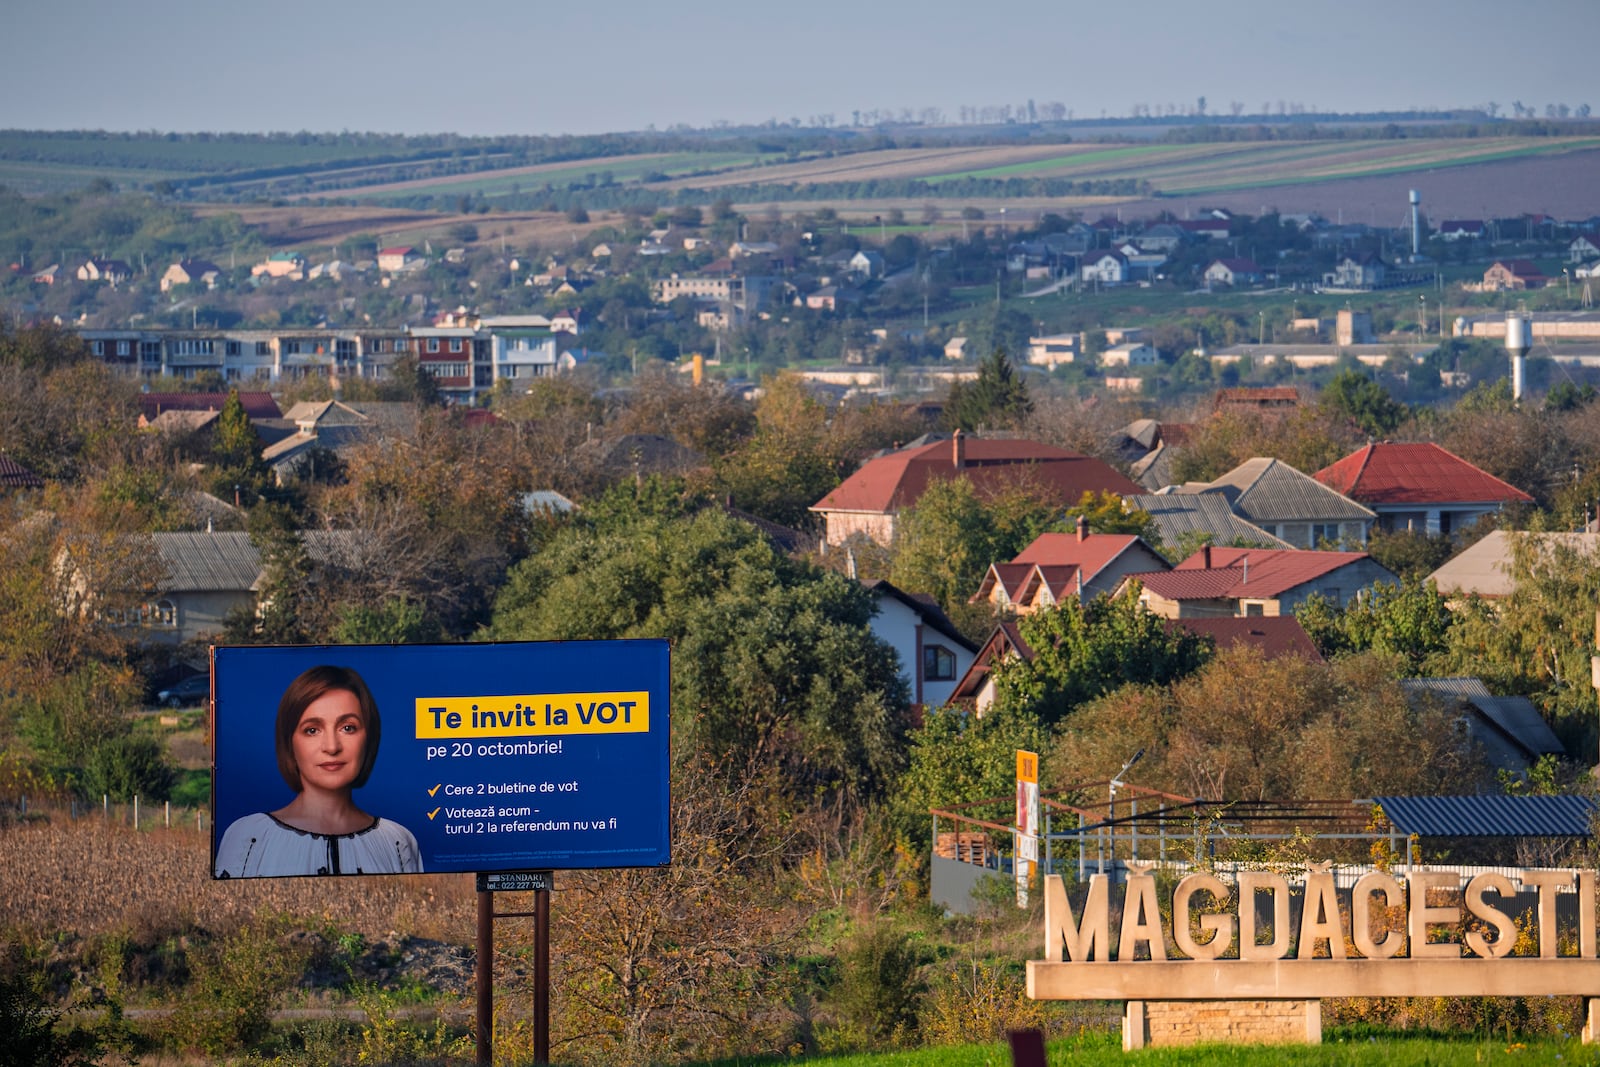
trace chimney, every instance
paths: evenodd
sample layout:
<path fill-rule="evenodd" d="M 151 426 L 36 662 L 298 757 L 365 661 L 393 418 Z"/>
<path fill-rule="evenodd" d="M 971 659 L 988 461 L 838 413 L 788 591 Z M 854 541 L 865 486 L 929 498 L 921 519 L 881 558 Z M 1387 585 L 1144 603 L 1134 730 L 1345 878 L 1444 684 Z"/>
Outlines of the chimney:
<path fill-rule="evenodd" d="M 1081 543 L 1087 539 L 1088 533 L 1088 525 L 1086 516 L 1080 515 L 1076 521 L 1076 529 L 1077 541 Z"/>
<path fill-rule="evenodd" d="M 1243 572 L 1241 578 L 1241 584 L 1248 584 L 1248 574 L 1249 564 L 1248 555 L 1245 555 L 1242 559 L 1242 568 Z"/>
<path fill-rule="evenodd" d="M 958 471 L 964 467 L 965 449 L 965 442 L 963 433 L 959 428 L 954 431 L 952 440 L 953 448 L 953 465 Z"/>
<path fill-rule="evenodd" d="M 1207 544 L 1202 547 L 1202 567 L 1207 570 L 1212 569 L 1212 564 L 1211 545 Z"/>

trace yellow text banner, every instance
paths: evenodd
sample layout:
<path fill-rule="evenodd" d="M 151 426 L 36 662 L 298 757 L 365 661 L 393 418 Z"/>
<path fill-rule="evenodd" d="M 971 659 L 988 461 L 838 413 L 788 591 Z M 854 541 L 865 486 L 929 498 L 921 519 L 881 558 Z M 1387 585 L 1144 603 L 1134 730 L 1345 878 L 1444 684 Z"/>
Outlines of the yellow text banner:
<path fill-rule="evenodd" d="M 415 705 L 416 739 L 557 736 L 649 732 L 649 693 L 641 692 L 615 692 L 439 697 L 416 698 Z"/>

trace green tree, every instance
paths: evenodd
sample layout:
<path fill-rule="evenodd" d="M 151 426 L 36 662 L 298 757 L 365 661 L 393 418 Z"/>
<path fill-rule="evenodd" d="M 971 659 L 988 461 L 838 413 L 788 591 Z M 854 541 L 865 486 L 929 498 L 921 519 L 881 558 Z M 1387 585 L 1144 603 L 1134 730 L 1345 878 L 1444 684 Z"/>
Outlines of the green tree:
<path fill-rule="evenodd" d="M 213 444 L 213 456 L 219 465 L 231 467 L 247 467 L 253 462 L 259 462 L 259 439 L 244 407 L 237 389 L 231 389 L 218 417 Z"/>
<path fill-rule="evenodd" d="M 1079 516 L 1085 519 L 1091 532 L 1113 534 L 1134 534 L 1153 544 L 1158 540 L 1154 535 L 1156 524 L 1153 516 L 1140 509 L 1128 509 L 1120 495 L 1109 491 L 1086 492 L 1077 504 L 1067 509 L 1065 514 L 1067 525 L 1073 525 Z"/>
<path fill-rule="evenodd" d="M 1453 672 L 1481 677 L 1492 691 L 1525 695 L 1534 701 L 1568 749 L 1575 753 L 1593 753 L 1596 745 L 1596 692 L 1592 685 L 1590 658 L 1594 654 L 1595 608 L 1600 602 L 1600 559 L 1571 545 L 1514 533 L 1509 537 L 1511 593 L 1492 604 L 1471 597 L 1458 612 L 1458 623 L 1453 627 L 1448 666 Z"/>
<path fill-rule="evenodd" d="M 1025 481 L 984 501 L 967 478 L 959 478 L 931 483 L 917 500 L 916 506 L 899 514 L 890 575 L 894 584 L 908 591 L 933 595 L 948 611 L 955 610 L 974 594 L 991 563 L 1009 561 L 1041 533 L 1061 527 L 1056 505 L 1029 491 Z"/>
<path fill-rule="evenodd" d="M 738 507 L 768 519 L 792 526 L 806 525 L 810 517 L 807 509 L 840 482 L 846 471 L 845 457 L 839 454 L 829 427 L 827 409 L 809 392 L 800 376 L 786 373 L 766 379 L 764 394 L 755 411 L 756 425 L 754 434 L 716 461 L 717 489 Z"/>
<path fill-rule="evenodd" d="M 420 406 L 440 406 L 444 401 L 434 375 L 420 364 L 416 356 L 408 354 L 396 359 L 391 368 L 391 377 L 398 389 L 407 397 Z"/>
<path fill-rule="evenodd" d="M 1319 393 L 1319 403 L 1325 410 L 1348 418 L 1371 437 L 1386 437 L 1402 424 L 1409 415 L 1409 410 L 1404 404 L 1393 399 L 1381 385 L 1356 370 L 1346 370 L 1331 378 Z"/>
<path fill-rule="evenodd" d="M 1296 615 L 1326 657 L 1353 652 L 1373 651 L 1394 658 L 1403 678 L 1436 674 L 1442 658 L 1448 651 L 1455 618 L 1433 584 L 1415 578 L 1399 583 L 1377 582 L 1365 595 L 1338 608 L 1316 593 L 1306 599 L 1296 611 Z"/>
<path fill-rule="evenodd" d="M 1025 383 L 1019 378 L 1004 348 L 996 347 L 980 364 L 977 378 L 969 383 L 953 382 L 946 405 L 946 419 L 951 427 L 971 431 L 983 427 L 1004 427 L 1014 425 L 1027 417 L 1033 406 Z"/>
<path fill-rule="evenodd" d="M 1373 559 L 1404 581 L 1421 581 L 1451 558 L 1458 549 L 1449 535 L 1431 535 L 1421 531 L 1404 530 L 1388 531 L 1376 528 L 1370 533 L 1367 550 Z"/>
<path fill-rule="evenodd" d="M 921 850 L 927 839 L 929 810 L 1015 795 L 1017 749 L 1039 753 L 1042 766 L 1049 764 L 1051 735 L 1036 715 L 997 705 L 980 717 L 961 708 L 943 708 L 927 712 L 922 725 L 910 735 L 909 764 L 897 784 L 892 802 L 897 831 L 906 847 Z"/>
<path fill-rule="evenodd" d="M 309 641 L 317 634 L 316 616 L 325 599 L 315 580 L 314 568 L 293 512 L 281 504 L 264 503 L 251 510 L 247 523 L 251 542 L 260 555 L 263 571 L 257 595 L 259 607 L 231 614 L 226 624 L 228 640 L 235 643 L 295 644 Z"/>
<path fill-rule="evenodd" d="M 908 698 L 893 652 L 867 628 L 875 603 L 859 584 L 783 556 L 753 527 L 712 508 L 683 518 L 617 511 L 600 524 L 581 519 L 557 531 L 540 551 L 512 568 L 484 635 L 494 639 L 586 639 L 656 637 L 673 641 L 674 734 L 680 759 L 719 762 L 741 776 L 772 771 L 787 790 L 801 795 L 814 788 L 848 783 L 868 796 L 881 793 L 902 764 Z"/>
<path fill-rule="evenodd" d="M 1001 662 L 993 671 L 998 703 L 1033 715 L 1048 726 L 1068 716 L 1078 706 L 1126 684 L 1167 685 L 1193 672 L 1209 660 L 1215 650 L 1212 640 L 1166 622 L 1140 605 L 1135 591 L 1130 590 L 1115 598 L 1101 595 L 1082 607 L 1072 598 L 1057 607 L 1023 617 L 1017 624 L 1023 639 L 1034 652 L 1033 658 L 1014 657 Z"/>

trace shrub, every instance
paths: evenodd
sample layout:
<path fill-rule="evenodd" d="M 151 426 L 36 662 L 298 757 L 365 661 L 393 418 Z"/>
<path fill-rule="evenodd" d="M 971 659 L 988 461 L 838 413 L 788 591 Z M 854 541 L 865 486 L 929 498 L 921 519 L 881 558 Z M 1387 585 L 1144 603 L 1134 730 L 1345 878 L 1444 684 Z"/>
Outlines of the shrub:
<path fill-rule="evenodd" d="M 842 1045 L 869 1046 L 900 1044 L 917 1030 L 919 1009 L 927 988 L 921 972 L 928 958 L 908 935 L 881 921 L 857 933 L 839 953 L 839 977 L 828 1001 L 840 1020 L 836 1036 Z"/>
<path fill-rule="evenodd" d="M 281 918 L 266 918 L 246 923 L 230 935 L 190 953 L 189 963 L 193 979 L 189 991 L 172 1016 L 173 1036 L 183 1045 L 213 1056 L 245 1048 L 259 1042 L 269 1032 L 272 1015 L 303 966 L 302 951 L 286 942 L 287 921 Z"/>

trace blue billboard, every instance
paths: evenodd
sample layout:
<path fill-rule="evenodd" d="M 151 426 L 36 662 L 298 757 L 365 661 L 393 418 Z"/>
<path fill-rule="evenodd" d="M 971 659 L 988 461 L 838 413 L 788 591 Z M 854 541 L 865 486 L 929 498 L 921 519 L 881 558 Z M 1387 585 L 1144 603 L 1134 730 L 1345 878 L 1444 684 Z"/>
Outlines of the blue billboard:
<path fill-rule="evenodd" d="M 496 871 L 654 866 L 669 863 L 669 650 L 664 640 L 399 646 L 215 647 L 212 651 L 213 876 L 217 878 Z"/>

